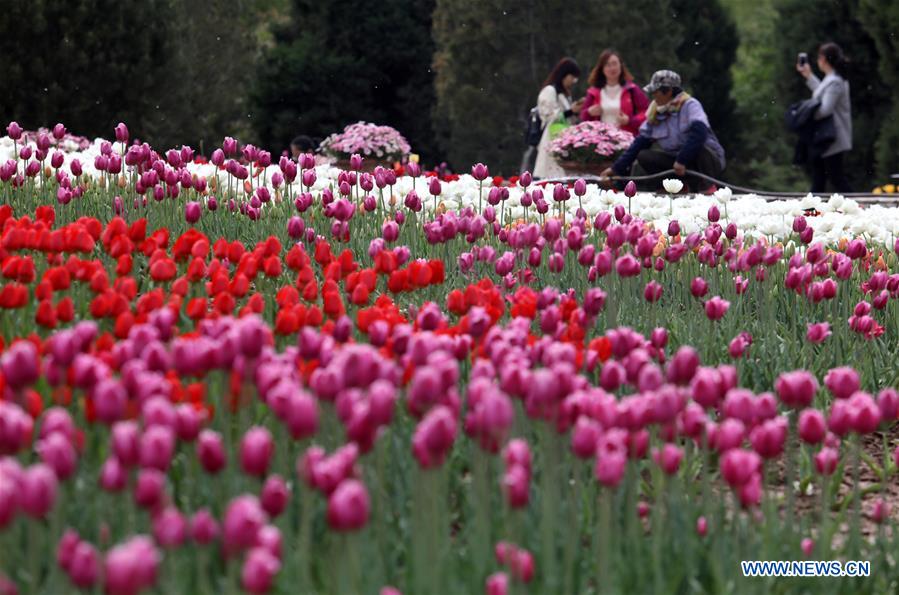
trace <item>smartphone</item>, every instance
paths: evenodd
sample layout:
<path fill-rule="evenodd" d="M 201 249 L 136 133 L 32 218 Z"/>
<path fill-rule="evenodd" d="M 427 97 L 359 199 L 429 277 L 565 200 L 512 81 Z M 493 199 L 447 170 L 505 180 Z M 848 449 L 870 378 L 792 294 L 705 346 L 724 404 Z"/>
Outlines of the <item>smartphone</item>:
<path fill-rule="evenodd" d="M 801 51 L 798 55 L 798 63 L 800 66 L 804 66 L 808 64 L 808 57 L 807 53 Z"/>

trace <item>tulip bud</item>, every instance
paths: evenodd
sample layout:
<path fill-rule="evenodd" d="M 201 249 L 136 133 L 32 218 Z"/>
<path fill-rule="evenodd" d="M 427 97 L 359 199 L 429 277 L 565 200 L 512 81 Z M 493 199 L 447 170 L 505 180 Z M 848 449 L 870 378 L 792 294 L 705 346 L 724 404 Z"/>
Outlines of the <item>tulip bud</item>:
<path fill-rule="evenodd" d="M 22 136 L 23 130 L 20 125 L 16 122 L 12 120 L 6 128 L 9 138 L 15 141 L 19 140 Z"/>
<path fill-rule="evenodd" d="M 127 127 L 124 123 L 120 122 L 115 128 L 115 136 L 117 141 L 123 143 L 127 143 L 129 139 L 129 132 Z"/>
<path fill-rule="evenodd" d="M 249 475 L 264 476 L 269 466 L 274 449 L 274 443 L 270 432 L 265 428 L 257 426 L 249 429 L 244 435 L 240 448 L 240 460 L 243 471 Z"/>

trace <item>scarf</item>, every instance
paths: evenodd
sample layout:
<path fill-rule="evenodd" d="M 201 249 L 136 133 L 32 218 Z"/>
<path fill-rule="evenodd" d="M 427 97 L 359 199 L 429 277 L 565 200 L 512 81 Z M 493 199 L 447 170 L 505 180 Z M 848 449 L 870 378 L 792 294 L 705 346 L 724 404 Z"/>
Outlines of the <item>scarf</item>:
<path fill-rule="evenodd" d="M 647 110 L 647 121 L 653 125 L 657 124 L 659 115 L 670 113 L 677 113 L 686 101 L 691 98 L 691 95 L 684 91 L 663 106 L 658 106 L 654 99 Z"/>

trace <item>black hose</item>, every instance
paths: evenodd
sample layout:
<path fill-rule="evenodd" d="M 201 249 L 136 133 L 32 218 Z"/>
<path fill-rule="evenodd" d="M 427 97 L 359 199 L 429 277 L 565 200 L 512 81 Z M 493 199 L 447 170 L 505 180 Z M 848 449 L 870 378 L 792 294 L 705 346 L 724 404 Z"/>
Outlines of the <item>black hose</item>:
<path fill-rule="evenodd" d="M 684 175 L 697 177 L 721 187 L 727 187 L 736 192 L 747 194 L 753 194 L 774 199 L 779 198 L 803 198 L 810 192 L 773 192 L 742 187 L 731 184 L 693 170 L 687 169 Z M 588 182 L 601 184 L 616 181 L 640 181 L 651 180 L 676 175 L 672 168 L 664 171 L 649 175 L 637 176 L 611 176 L 605 177 L 593 175 L 573 176 L 538 180 L 542 182 L 568 182 L 578 179 L 583 179 Z M 840 194 L 848 198 L 874 199 L 862 202 L 899 203 L 899 195 L 892 197 L 888 195 L 869 193 L 857 193 L 852 192 Z"/>

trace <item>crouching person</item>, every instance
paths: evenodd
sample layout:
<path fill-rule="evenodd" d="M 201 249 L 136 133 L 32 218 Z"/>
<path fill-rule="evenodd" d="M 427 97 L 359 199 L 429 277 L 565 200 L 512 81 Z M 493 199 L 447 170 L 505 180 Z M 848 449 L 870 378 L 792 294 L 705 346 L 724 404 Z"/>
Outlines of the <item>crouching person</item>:
<path fill-rule="evenodd" d="M 686 168 L 718 179 L 725 166 L 724 150 L 710 126 L 708 118 L 700 102 L 682 89 L 680 75 L 668 69 L 654 72 L 650 83 L 644 90 L 653 99 L 647 111 L 647 117 L 633 143 L 612 166 L 603 172 L 603 176 L 617 175 L 621 176 L 628 175 L 635 160 L 646 174 L 653 174 L 673 168 L 678 177 L 684 177 Z M 713 183 L 694 176 L 686 176 L 686 183 L 692 192 L 709 192 L 715 189 Z M 654 180 L 645 188 L 655 190 L 659 188 L 662 180 Z"/>

